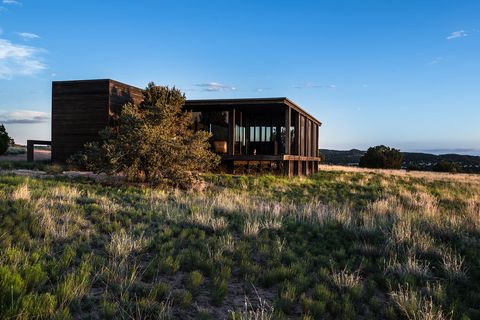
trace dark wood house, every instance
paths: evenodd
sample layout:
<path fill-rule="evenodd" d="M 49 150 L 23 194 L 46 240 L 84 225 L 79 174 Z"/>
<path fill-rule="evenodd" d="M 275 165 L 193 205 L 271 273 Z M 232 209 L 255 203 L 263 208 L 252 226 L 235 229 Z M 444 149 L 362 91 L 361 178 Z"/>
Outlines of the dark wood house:
<path fill-rule="evenodd" d="M 306 175 L 317 172 L 320 159 L 318 152 L 320 122 L 289 99 L 284 97 L 276 98 L 187 100 L 184 108 L 192 112 L 192 125 L 195 130 L 205 130 L 212 133 L 212 149 L 221 156 L 224 167 L 230 172 L 241 172 L 262 169 L 282 172 L 287 175 Z M 82 149 L 84 143 L 98 139 L 98 131 L 111 124 L 112 120 L 123 104 L 130 102 L 138 103 L 142 101 L 142 90 L 116 81 L 106 80 L 59 81 L 52 83 L 52 161 L 63 162 L 72 154 Z"/>
<path fill-rule="evenodd" d="M 320 122 L 286 97 L 276 98 L 193 100 L 186 101 L 186 108 L 192 111 L 193 125 L 196 130 L 205 130 L 211 132 L 213 136 L 213 147 L 216 153 L 220 154 L 229 171 L 241 171 L 255 167 L 263 167 L 268 169 L 279 170 L 288 175 L 307 175 L 318 171 L 319 156 L 318 151 Z"/>
<path fill-rule="evenodd" d="M 78 151 L 82 150 L 85 143 L 97 140 L 99 137 L 98 132 L 109 125 L 115 113 L 120 111 L 121 107 L 128 102 L 140 103 L 143 99 L 143 94 L 141 89 L 108 79 L 102 79 L 98 80 L 64 81 L 56 81 L 52 82 L 52 126 L 51 130 L 52 144 L 52 162 L 65 162 L 70 156 Z"/>

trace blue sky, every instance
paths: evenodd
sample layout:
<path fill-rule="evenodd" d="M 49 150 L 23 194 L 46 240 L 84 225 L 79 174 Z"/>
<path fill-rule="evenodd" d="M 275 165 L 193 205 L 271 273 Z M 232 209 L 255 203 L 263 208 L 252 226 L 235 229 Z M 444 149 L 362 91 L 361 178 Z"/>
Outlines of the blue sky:
<path fill-rule="evenodd" d="M 378 1 L 343 0 L 319 1 L 126 1 L 66 1 L 0 0 L 0 119 L 18 142 L 24 143 L 28 139 L 50 139 L 51 80 L 110 78 L 142 87 L 149 81 L 181 88 L 189 98 L 267 97 L 286 96 L 298 103 L 324 123 L 321 129 L 321 147 L 337 149 L 364 148 L 380 143 L 406 150 L 456 151 L 475 154 L 480 150 L 480 1 L 410 1 L 406 0 Z"/>

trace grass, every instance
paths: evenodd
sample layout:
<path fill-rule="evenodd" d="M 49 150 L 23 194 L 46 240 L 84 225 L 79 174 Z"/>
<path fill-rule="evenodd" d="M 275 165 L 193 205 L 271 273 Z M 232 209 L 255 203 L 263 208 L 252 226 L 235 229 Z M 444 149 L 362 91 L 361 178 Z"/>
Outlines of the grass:
<path fill-rule="evenodd" d="M 0 319 L 7 319 L 234 319 L 475 319 L 480 318 L 480 176 L 392 172 L 323 167 L 321 172 L 311 177 L 290 179 L 268 175 L 256 176 L 206 175 L 205 179 L 210 185 L 206 191 L 194 193 L 134 186 L 108 186 L 84 179 L 70 179 L 57 175 L 38 177 L 17 176 L 5 171 L 0 177 Z"/>

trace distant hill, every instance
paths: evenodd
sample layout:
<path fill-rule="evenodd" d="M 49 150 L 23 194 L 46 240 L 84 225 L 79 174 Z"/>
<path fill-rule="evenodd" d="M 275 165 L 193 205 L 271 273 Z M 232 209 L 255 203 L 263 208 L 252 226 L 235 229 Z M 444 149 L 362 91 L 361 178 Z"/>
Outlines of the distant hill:
<path fill-rule="evenodd" d="M 453 154 L 447 154 L 439 155 L 424 153 L 406 152 L 402 152 L 404 157 L 403 168 L 414 167 L 423 170 L 432 170 L 432 167 L 437 163 L 441 161 L 455 162 L 455 163 L 459 164 L 463 172 L 472 173 L 480 173 L 480 156 L 476 156 Z M 324 163 L 328 164 L 357 166 L 360 159 L 366 151 L 355 149 L 343 151 L 326 149 L 320 149 L 320 151 L 325 157 Z"/>

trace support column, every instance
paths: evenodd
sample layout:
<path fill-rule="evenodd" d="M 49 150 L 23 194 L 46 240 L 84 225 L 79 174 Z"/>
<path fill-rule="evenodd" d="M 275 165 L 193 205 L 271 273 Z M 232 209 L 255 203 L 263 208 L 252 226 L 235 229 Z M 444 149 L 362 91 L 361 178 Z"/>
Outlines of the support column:
<path fill-rule="evenodd" d="M 302 161 L 298 160 L 300 161 L 297 161 L 298 165 L 296 166 L 298 166 L 298 170 L 297 174 L 298 176 L 302 176 L 303 174 L 303 168 L 302 163 L 303 165 Z"/>
<path fill-rule="evenodd" d="M 234 173 L 234 161 L 232 160 L 228 160 L 230 161 L 226 161 L 226 165 L 227 173 L 232 174 Z"/>
<path fill-rule="evenodd" d="M 29 140 L 27 140 L 27 161 L 29 162 L 33 162 L 34 160 L 34 146 L 33 141 Z"/>
<path fill-rule="evenodd" d="M 290 130 L 291 124 L 291 108 L 289 107 L 287 107 L 287 109 L 285 113 L 285 119 L 286 133 L 286 137 L 285 139 L 286 143 L 285 150 L 285 154 L 290 155 L 291 153 L 291 134 Z"/>
<path fill-rule="evenodd" d="M 235 109 L 230 109 L 229 112 L 228 116 L 229 118 L 229 127 L 228 146 L 228 154 L 230 155 L 234 155 L 235 153 L 234 147 L 235 143 Z"/>
<path fill-rule="evenodd" d="M 289 160 L 285 160 L 287 161 L 283 161 L 284 167 L 284 174 L 289 177 L 295 176 L 294 175 L 294 162 Z"/>

